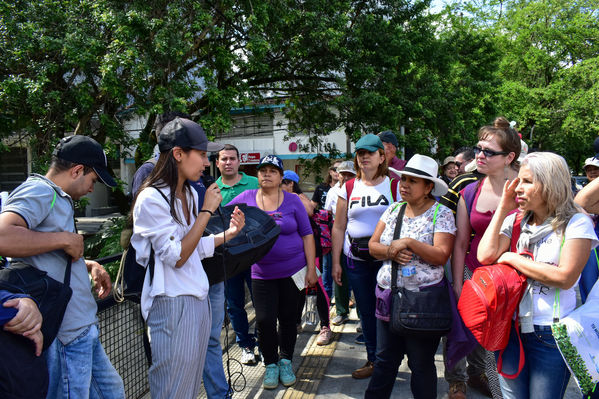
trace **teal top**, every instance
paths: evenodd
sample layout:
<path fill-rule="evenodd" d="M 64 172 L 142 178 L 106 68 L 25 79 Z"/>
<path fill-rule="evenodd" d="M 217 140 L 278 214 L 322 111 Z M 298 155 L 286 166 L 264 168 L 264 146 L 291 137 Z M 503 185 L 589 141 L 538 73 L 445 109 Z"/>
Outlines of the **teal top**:
<path fill-rule="evenodd" d="M 243 171 L 238 173 L 242 176 L 240 180 L 235 185 L 231 186 L 227 185 L 222 182 L 222 177 L 219 177 L 216 182 L 221 191 L 221 194 L 223 199 L 221 205 L 226 205 L 234 198 L 246 190 L 259 189 L 258 179 L 255 177 L 246 175 Z"/>

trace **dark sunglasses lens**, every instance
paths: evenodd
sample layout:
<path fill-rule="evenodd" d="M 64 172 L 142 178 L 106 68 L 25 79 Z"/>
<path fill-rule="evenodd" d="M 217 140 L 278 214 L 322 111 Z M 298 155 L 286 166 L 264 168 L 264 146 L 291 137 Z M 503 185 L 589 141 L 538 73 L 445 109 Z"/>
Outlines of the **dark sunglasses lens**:
<path fill-rule="evenodd" d="M 475 147 L 474 150 L 475 154 L 477 155 L 482 152 L 485 156 L 486 157 L 492 157 L 500 154 L 504 154 L 501 152 L 497 152 L 492 150 L 486 149 L 482 149 L 478 147 Z"/>

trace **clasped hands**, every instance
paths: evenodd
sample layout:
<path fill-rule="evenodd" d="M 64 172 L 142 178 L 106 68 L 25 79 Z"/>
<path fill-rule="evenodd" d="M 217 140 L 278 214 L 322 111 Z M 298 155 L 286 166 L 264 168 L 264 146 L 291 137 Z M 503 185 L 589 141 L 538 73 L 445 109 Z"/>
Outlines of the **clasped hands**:
<path fill-rule="evenodd" d="M 394 261 L 400 265 L 404 265 L 408 263 L 412 258 L 414 254 L 407 246 L 407 239 L 401 238 L 402 239 L 393 240 L 388 247 L 387 252 L 387 259 Z"/>

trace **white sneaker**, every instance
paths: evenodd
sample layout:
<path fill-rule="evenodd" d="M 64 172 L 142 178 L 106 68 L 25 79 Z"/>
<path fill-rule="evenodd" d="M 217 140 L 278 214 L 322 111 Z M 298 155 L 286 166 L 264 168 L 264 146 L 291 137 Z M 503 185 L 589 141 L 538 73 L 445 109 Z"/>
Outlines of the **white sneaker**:
<path fill-rule="evenodd" d="M 244 364 L 256 364 L 256 357 L 254 353 L 254 350 L 247 347 L 243 348 L 242 347 L 241 363 Z"/>

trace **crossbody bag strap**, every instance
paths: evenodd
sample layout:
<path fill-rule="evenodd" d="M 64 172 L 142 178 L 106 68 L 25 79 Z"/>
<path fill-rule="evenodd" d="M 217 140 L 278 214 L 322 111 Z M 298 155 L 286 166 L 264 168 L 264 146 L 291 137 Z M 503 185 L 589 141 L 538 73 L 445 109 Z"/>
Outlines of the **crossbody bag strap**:
<path fill-rule="evenodd" d="M 404 202 L 397 205 L 401 205 L 397 218 L 396 223 L 392 241 L 398 239 L 400 235 L 407 203 Z M 398 264 L 394 261 L 392 261 L 392 270 L 391 283 L 392 295 L 396 295 L 398 287 L 397 286 L 397 282 Z"/>

